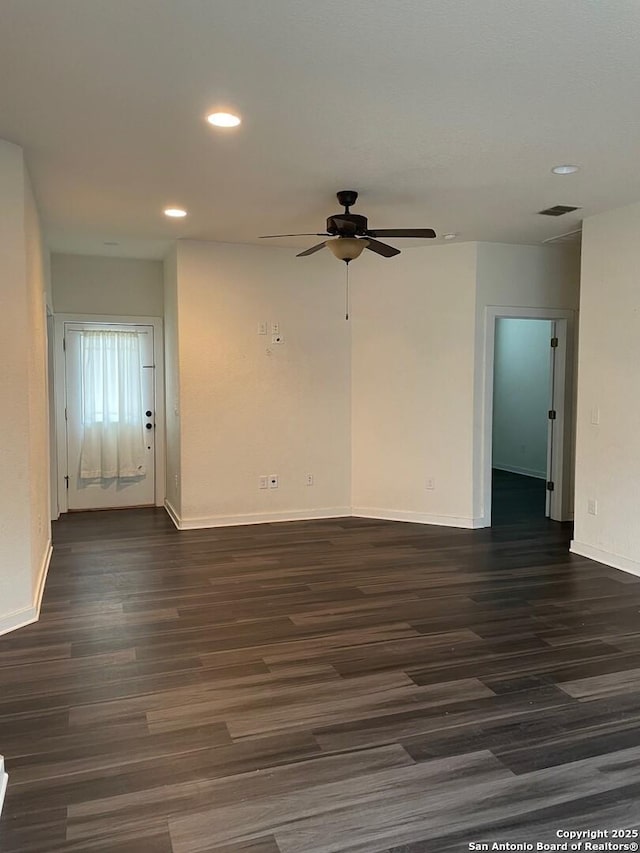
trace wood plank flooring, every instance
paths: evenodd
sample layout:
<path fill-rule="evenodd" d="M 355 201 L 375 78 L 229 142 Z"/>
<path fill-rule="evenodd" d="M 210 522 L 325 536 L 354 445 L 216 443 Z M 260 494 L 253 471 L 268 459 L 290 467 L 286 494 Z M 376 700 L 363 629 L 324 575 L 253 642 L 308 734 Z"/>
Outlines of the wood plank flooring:
<path fill-rule="evenodd" d="M 327 520 L 177 533 L 162 509 L 68 515 L 55 525 L 55 549 L 40 622 L 0 639 L 0 752 L 5 755 L 10 781 L 0 828 L 1 853 L 438 853 L 467 850 L 470 841 L 554 841 L 556 829 L 640 828 L 640 580 L 568 553 L 569 528 L 544 520 L 511 522 L 490 530 L 468 531 L 359 519 Z"/>

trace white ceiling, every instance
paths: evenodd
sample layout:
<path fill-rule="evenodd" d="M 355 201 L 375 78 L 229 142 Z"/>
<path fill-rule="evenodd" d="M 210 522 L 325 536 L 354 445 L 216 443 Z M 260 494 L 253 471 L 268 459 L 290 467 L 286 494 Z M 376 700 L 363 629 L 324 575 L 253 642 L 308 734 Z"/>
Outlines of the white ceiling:
<path fill-rule="evenodd" d="M 355 210 L 368 216 L 371 227 L 434 227 L 438 233 L 457 232 L 462 240 L 536 242 L 576 228 L 582 216 L 640 200 L 640 109 L 640 3 L 631 0 L 226 0 L 0 0 L 0 136 L 24 146 L 51 247 L 56 250 L 157 257 L 172 237 L 254 243 L 260 234 L 323 231 L 325 217 L 339 210 L 333 193 L 340 188 L 357 188 L 362 195 Z M 244 120 L 238 131 L 215 131 L 203 121 L 207 113 L 224 105 L 240 112 Z M 538 210 L 557 203 L 579 205 L 583 211 L 554 220 L 535 215 Z M 161 211 L 168 204 L 184 205 L 191 213 L 185 221 L 167 222 Z M 578 175 L 556 178 L 549 169 L 559 163 L 580 163 Z M 275 241 L 281 245 L 310 246 L 310 239 Z"/>

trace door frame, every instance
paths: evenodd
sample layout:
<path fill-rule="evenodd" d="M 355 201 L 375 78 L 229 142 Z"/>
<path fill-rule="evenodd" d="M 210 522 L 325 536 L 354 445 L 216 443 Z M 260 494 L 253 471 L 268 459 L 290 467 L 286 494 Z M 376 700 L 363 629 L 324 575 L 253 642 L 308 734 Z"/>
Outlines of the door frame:
<path fill-rule="evenodd" d="M 555 487 L 550 500 L 550 519 L 558 521 L 570 521 L 573 517 L 573 489 L 571 459 L 573 444 L 574 401 L 573 384 L 574 342 L 575 312 L 570 310 L 501 306 L 487 306 L 485 310 L 484 337 L 483 405 L 481 426 L 482 430 L 482 516 L 478 527 L 491 527 L 492 495 L 493 396 L 494 392 L 494 361 L 496 321 L 500 319 L 536 319 L 556 322 L 556 335 L 559 340 L 555 355 L 554 378 L 554 403 L 556 411 L 552 465 L 552 474 Z"/>
<path fill-rule="evenodd" d="M 65 478 L 68 473 L 67 436 L 65 415 L 66 397 L 66 372 L 64 342 L 65 323 L 89 323 L 121 325 L 126 324 L 152 326 L 154 331 L 154 342 L 155 420 L 156 424 L 155 437 L 155 506 L 164 506 L 165 494 L 165 407 L 163 321 L 161 317 L 148 317 L 113 315 L 70 314 L 55 314 L 55 361 L 54 365 L 55 407 L 57 442 L 57 488 L 59 513 L 68 513 L 68 498 Z"/>

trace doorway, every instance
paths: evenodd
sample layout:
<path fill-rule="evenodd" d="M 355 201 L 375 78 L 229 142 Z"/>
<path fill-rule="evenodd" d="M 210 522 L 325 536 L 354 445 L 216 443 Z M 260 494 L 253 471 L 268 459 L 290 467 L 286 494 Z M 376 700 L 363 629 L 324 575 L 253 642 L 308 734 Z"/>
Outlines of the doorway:
<path fill-rule="evenodd" d="M 572 436 L 571 352 L 572 348 L 573 312 L 550 309 L 491 307 L 486 312 L 485 337 L 483 440 L 483 511 L 482 526 L 548 518 L 558 522 L 571 519 L 572 491 L 573 485 L 570 467 L 570 451 Z"/>
<path fill-rule="evenodd" d="M 553 453 L 553 404 L 553 372 L 555 321 L 526 318 L 497 318 L 495 325 L 492 452 L 492 520 L 494 524 L 539 519 L 550 515 L 550 493 L 546 486 L 550 482 Z"/>
<path fill-rule="evenodd" d="M 164 407 L 162 365 L 162 322 L 155 318 L 82 318 L 67 316 L 56 318 L 56 353 L 57 397 L 58 495 L 61 512 L 160 505 L 164 502 Z"/>

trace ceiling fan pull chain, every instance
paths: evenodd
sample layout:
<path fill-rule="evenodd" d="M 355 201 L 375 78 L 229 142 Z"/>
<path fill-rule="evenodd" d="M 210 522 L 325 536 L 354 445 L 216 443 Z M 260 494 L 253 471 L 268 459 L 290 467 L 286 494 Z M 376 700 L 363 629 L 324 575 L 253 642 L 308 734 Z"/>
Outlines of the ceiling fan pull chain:
<path fill-rule="evenodd" d="M 350 302 L 349 293 L 349 263 L 347 262 L 345 263 L 346 269 L 346 284 L 345 307 L 346 307 L 345 318 L 348 322 L 349 318 L 349 306 Z"/>

